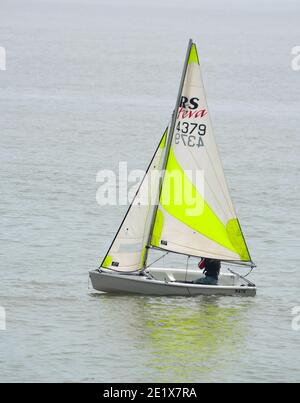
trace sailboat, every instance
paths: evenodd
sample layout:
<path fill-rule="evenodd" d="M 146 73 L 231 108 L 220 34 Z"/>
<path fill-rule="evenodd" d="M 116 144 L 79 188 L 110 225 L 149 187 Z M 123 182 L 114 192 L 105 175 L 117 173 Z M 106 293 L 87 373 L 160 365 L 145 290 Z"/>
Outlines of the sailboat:
<path fill-rule="evenodd" d="M 189 41 L 175 107 L 169 124 L 162 136 L 142 181 L 114 238 L 99 268 L 89 272 L 92 285 L 95 290 L 114 293 L 129 293 L 166 296 L 223 295 L 234 295 L 253 296 L 257 293 L 255 284 L 242 275 L 229 268 L 224 271 L 223 266 L 237 264 L 241 266 L 255 267 L 250 255 L 229 191 L 213 131 L 204 90 L 196 44 L 190 39 Z M 190 257 L 215 259 L 221 262 L 222 267 L 217 284 L 213 285 L 199 284 L 194 281 L 203 275 L 197 266 L 193 269 L 173 267 L 153 267 L 149 262 L 149 254 L 153 249 L 168 254 L 186 255 L 188 261 Z"/>

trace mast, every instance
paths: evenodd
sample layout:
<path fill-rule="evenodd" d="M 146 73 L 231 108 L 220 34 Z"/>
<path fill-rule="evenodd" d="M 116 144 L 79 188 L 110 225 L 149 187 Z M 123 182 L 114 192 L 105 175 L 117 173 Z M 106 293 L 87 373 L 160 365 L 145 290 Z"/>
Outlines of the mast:
<path fill-rule="evenodd" d="M 180 105 L 183 87 L 185 79 L 188 63 L 191 48 L 193 44 L 193 40 L 189 39 L 183 70 L 180 83 L 176 102 L 175 107 L 173 111 L 169 130 L 164 158 L 162 165 L 162 175 L 160 179 L 158 199 L 153 211 L 151 219 L 150 230 L 148 239 L 147 243 L 143 267 L 145 270 L 147 261 L 149 248 L 150 248 L 150 244 L 154 227 L 155 220 L 162 189 L 163 182 L 165 174 L 165 170 L 167 163 L 171 146 L 174 133 L 178 110 Z"/>

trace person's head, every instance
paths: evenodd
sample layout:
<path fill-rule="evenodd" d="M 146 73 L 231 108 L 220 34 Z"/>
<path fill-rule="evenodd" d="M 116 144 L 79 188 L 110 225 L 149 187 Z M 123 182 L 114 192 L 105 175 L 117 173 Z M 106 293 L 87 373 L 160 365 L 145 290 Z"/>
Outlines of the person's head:
<path fill-rule="evenodd" d="M 220 267 L 221 265 L 219 260 L 211 259 L 205 259 L 205 267 L 208 269 L 220 269 Z"/>

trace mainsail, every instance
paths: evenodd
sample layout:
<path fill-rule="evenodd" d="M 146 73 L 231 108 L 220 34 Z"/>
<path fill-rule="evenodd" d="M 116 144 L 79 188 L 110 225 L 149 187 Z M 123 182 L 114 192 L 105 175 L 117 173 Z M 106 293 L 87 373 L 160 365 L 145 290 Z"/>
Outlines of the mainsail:
<path fill-rule="evenodd" d="M 190 40 L 178 96 L 170 127 L 165 131 L 144 178 L 110 247 L 101 265 L 102 267 L 125 272 L 132 272 L 146 267 L 148 247 L 196 257 L 206 257 L 221 260 L 240 262 L 251 262 L 247 246 L 231 199 L 213 132 L 202 80 L 196 45 Z M 159 175 L 153 175 L 154 171 L 159 172 L 163 168 L 162 181 Z M 149 177 L 151 177 L 151 185 L 149 188 Z"/>
<path fill-rule="evenodd" d="M 166 169 L 160 196 L 159 204 L 154 221 L 151 245 L 155 247 L 173 252 L 194 256 L 206 257 L 223 260 L 250 262 L 251 259 L 232 203 L 214 136 L 206 101 L 197 52 L 195 44 L 190 43 L 186 69 L 180 101 L 176 113 L 173 133 L 168 134 L 173 137 L 167 151 Z M 203 173 L 204 183 L 195 178 L 195 174 Z"/>
<path fill-rule="evenodd" d="M 165 149 L 168 127 L 164 133 L 142 181 L 119 229 L 100 267 L 112 269 L 116 271 L 130 272 L 135 271 L 143 267 L 147 243 L 149 236 L 151 218 L 153 209 L 158 200 L 159 183 L 161 171 L 161 166 Z"/>

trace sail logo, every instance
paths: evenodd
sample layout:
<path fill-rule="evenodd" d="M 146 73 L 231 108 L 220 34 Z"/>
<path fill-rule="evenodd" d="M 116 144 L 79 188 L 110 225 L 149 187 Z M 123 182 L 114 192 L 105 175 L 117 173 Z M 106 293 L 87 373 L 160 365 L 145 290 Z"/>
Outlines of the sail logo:
<path fill-rule="evenodd" d="M 299 331 L 300 329 L 300 306 L 296 306 L 292 308 L 291 314 L 294 316 L 292 320 L 292 325 L 291 323 L 292 330 Z"/>
<path fill-rule="evenodd" d="M 193 118 L 197 119 L 198 118 L 204 118 L 204 116 L 206 116 L 208 112 L 206 108 L 200 108 L 199 105 L 199 98 L 195 97 L 187 98 L 189 97 L 183 96 L 182 95 L 177 115 L 177 119 Z"/>
<path fill-rule="evenodd" d="M 5 71 L 6 69 L 6 49 L 4 47 L 0 46 L 0 71 Z"/>
<path fill-rule="evenodd" d="M 0 306 L 0 331 L 2 330 L 6 330 L 6 311 L 4 307 Z"/>
<path fill-rule="evenodd" d="M 291 62 L 291 67 L 293 71 L 300 71 L 300 46 L 294 46 L 291 51 L 291 54 L 296 57 L 294 57 Z"/>

